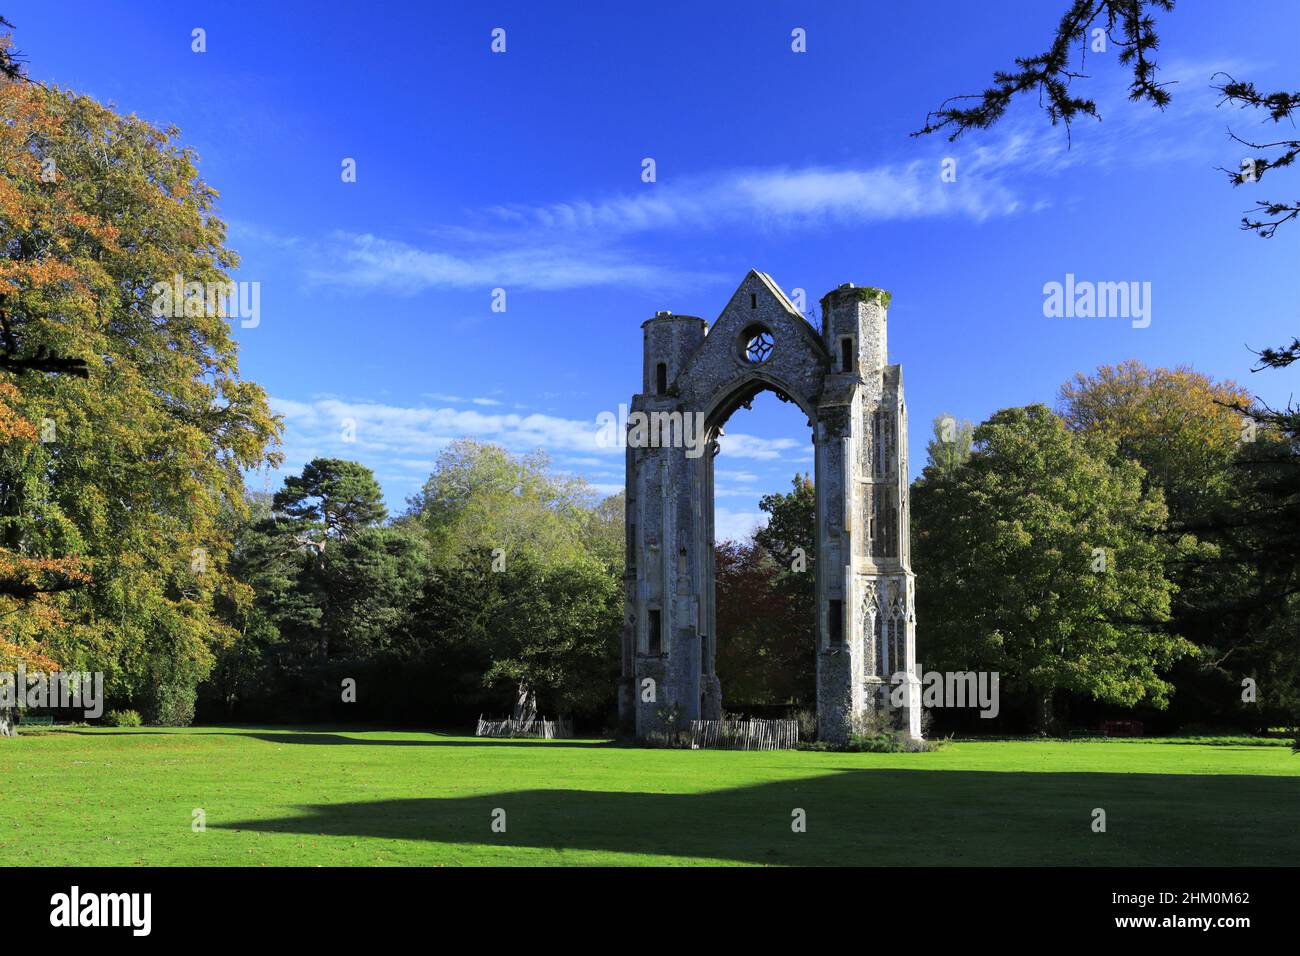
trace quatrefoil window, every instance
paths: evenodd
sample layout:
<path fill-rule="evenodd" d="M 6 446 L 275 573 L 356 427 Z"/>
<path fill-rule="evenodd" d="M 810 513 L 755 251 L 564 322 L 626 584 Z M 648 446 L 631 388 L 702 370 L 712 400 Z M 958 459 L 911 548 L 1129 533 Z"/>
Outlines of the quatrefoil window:
<path fill-rule="evenodd" d="M 746 330 L 743 339 L 743 356 L 749 363 L 760 364 L 766 361 L 771 355 L 774 345 L 773 337 L 770 332 L 765 329 L 756 327 Z"/>

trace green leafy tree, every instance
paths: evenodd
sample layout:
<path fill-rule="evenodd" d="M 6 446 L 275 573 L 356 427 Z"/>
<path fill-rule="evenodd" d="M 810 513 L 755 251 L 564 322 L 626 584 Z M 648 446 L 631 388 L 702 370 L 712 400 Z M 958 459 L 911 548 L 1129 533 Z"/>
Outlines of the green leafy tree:
<path fill-rule="evenodd" d="M 596 505 L 585 512 L 581 537 L 587 552 L 615 573 L 622 576 L 626 560 L 625 519 L 626 508 L 625 492 L 621 492 L 605 498 Z"/>
<path fill-rule="evenodd" d="M 425 559 L 424 545 L 405 529 L 380 527 L 387 515 L 381 490 L 370 469 L 355 462 L 333 459 L 316 459 L 306 465 L 301 475 L 288 477 L 273 501 L 275 513 L 252 548 L 260 551 L 261 581 L 267 604 L 281 630 L 296 636 L 298 644 L 309 637 L 321 662 L 331 658 L 331 647 L 338 656 L 387 647 L 389 634 L 399 626 L 419 590 Z"/>
<path fill-rule="evenodd" d="M 491 663 L 484 679 L 489 684 L 505 683 L 510 687 L 525 686 L 537 693 L 540 706 L 554 706 L 559 713 L 593 712 L 609 702 L 618 672 L 618 644 L 623 614 L 621 582 L 590 558 L 543 566 L 526 555 L 507 562 L 505 570 L 497 575 L 500 580 L 500 599 L 492 603 L 494 612 L 487 624 L 492 648 Z"/>
<path fill-rule="evenodd" d="M 477 549 L 497 550 L 510 559 L 526 557 L 539 562 L 573 560 L 585 553 L 584 537 L 590 526 L 591 491 L 582 479 L 552 474 L 547 457 L 541 452 L 517 457 L 498 446 L 472 440 L 456 440 L 440 454 L 433 473 L 418 494 L 411 498 L 403 523 L 416 525 L 426 534 L 435 564 L 455 567 L 465 554 Z"/>
<path fill-rule="evenodd" d="M 1233 703 L 1235 720 L 1259 730 L 1290 722 L 1300 727 L 1300 440 L 1261 428 L 1254 441 L 1242 443 L 1232 493 L 1223 506 L 1208 519 L 1204 535 L 1217 549 L 1221 559 L 1205 573 L 1206 604 L 1221 627 L 1205 635 L 1206 664 L 1224 676 L 1216 701 L 1226 699 Z M 1241 681 L 1248 676 L 1259 685 L 1255 702 L 1241 701 Z"/>
<path fill-rule="evenodd" d="M 755 531 L 754 540 L 765 549 L 780 566 L 792 570 L 802 556 L 807 559 L 807 573 L 811 575 L 816 553 L 816 501 L 814 484 L 810 477 L 805 473 L 793 476 L 791 492 L 765 495 L 760 500 L 760 509 L 768 514 L 767 524 Z"/>
<path fill-rule="evenodd" d="M 1094 101 L 1073 91 L 1074 81 L 1087 78 L 1081 64 L 1098 32 L 1120 50 L 1119 62 L 1132 71 L 1129 98 L 1163 108 L 1172 100 L 1168 85 L 1157 82 L 1157 17 L 1174 10 L 1173 0 L 1070 0 L 1045 53 L 1017 58 L 1013 68 L 995 72 L 992 85 L 981 94 L 950 98 L 929 114 L 918 136 L 944 130 L 952 141 L 968 131 L 990 128 L 1004 116 L 1012 102 L 1027 94 L 1035 97 L 1053 125 L 1063 122 L 1067 129 L 1079 115 L 1101 119 Z M 1218 513 L 1211 535 L 1221 545 L 1243 556 L 1260 586 L 1238 603 L 1244 608 L 1249 601 L 1259 612 L 1241 614 L 1236 620 L 1249 619 L 1248 644 L 1268 643 L 1263 634 L 1296 632 L 1296 568 L 1300 566 L 1300 522 L 1295 521 L 1300 495 L 1300 408 L 1293 403 L 1281 409 L 1239 399 L 1232 406 L 1261 427 L 1274 430 L 1281 442 L 1249 446 L 1240 457 L 1242 493 Z M 1265 180 L 1276 185 L 1277 172 L 1293 168 L 1300 157 L 1300 139 L 1293 133 L 1300 110 L 1300 91 L 1289 89 L 1261 90 L 1252 82 L 1221 72 L 1211 77 L 1211 88 L 1221 95 L 1220 104 L 1263 116 L 1284 133 L 1247 139 L 1230 132 L 1231 139 L 1253 154 L 1222 169 L 1232 186 L 1253 189 Z M 1241 216 L 1240 228 L 1266 239 L 1275 238 L 1280 228 L 1300 218 L 1300 200 L 1291 195 L 1259 200 Z M 1300 358 L 1300 340 L 1293 336 L 1290 343 L 1261 349 L 1255 371 L 1284 368 Z M 1300 690 L 1293 676 L 1286 689 L 1299 702 Z M 1255 563 L 1240 548 L 1254 547 Z M 1292 716 L 1300 725 L 1300 701 Z M 1265 566 L 1263 554 L 1280 563 Z M 1178 501 L 1170 500 L 1177 518 Z M 1236 654 L 1236 643 L 1226 653 Z"/>
<path fill-rule="evenodd" d="M 1232 382 L 1218 383 L 1187 368 L 1155 369 L 1130 361 L 1077 376 L 1061 388 L 1059 409 L 1070 428 L 1081 435 L 1108 437 L 1120 457 L 1142 464 L 1146 486 L 1161 489 L 1170 512 L 1166 534 L 1172 546 L 1166 572 L 1177 587 L 1172 606 L 1172 628 L 1202 648 L 1196 661 L 1183 661 L 1169 677 L 1196 702 L 1200 720 L 1229 718 L 1267 726 L 1269 713 L 1281 722 L 1285 708 L 1298 704 L 1294 674 L 1295 642 L 1282 636 L 1295 631 L 1296 568 L 1300 561 L 1291 531 L 1300 521 L 1300 494 L 1291 476 L 1295 471 L 1290 446 L 1275 427 L 1260 426 L 1243 411 L 1252 402 L 1248 391 Z M 1241 701 L 1241 682 L 1246 676 L 1269 688 L 1258 701 Z"/>
<path fill-rule="evenodd" d="M 933 478 L 948 478 L 970 457 L 973 441 L 973 425 L 970 421 L 956 419 L 944 412 L 933 420 L 932 427 L 932 437 L 927 444 L 927 463 L 922 477 Z"/>
<path fill-rule="evenodd" d="M 536 693 L 543 704 L 567 712 L 589 712 L 612 698 L 622 617 L 622 573 L 625 561 L 623 494 L 598 500 L 583 480 L 552 472 L 545 454 L 513 455 L 499 446 L 471 440 L 454 441 L 439 457 L 434 471 L 398 525 L 424 536 L 432 563 L 410 632 L 428 659 L 436 660 L 442 696 L 481 709 L 500 709 L 522 686 Z"/>
<path fill-rule="evenodd" d="M 974 431 L 974 453 L 947 481 L 919 485 L 913 492 L 914 560 L 923 588 L 918 588 L 920 656 L 928 667 L 995 670 L 1034 702 L 1037 726 L 1046 731 L 1053 722 L 1053 696 L 1062 690 L 1128 706 L 1144 701 L 1165 707 L 1170 688 L 1159 672 L 1195 648 L 1189 642 L 1166 631 L 1172 586 L 1165 576 L 1159 530 L 1167 516 L 1159 491 L 1143 491 L 1141 467 L 1131 462 L 1113 463 L 1113 449 L 1071 433 L 1060 418 L 1040 404 L 1000 411 Z"/>
<path fill-rule="evenodd" d="M 412 655 L 429 664 L 429 695 L 437 702 L 437 713 L 464 718 L 480 712 L 500 712 L 507 699 L 500 686 L 494 689 L 483 681 L 498 652 L 496 622 L 502 620 L 498 608 L 505 599 L 502 572 L 492 570 L 499 566 L 491 550 L 481 549 L 463 554 L 459 565 L 449 566 L 431 563 L 422 592 L 414 608 L 410 629 L 412 639 L 409 649 Z"/>
<path fill-rule="evenodd" d="M 406 529 L 390 527 L 366 527 L 339 542 L 321 566 L 325 594 L 329 594 L 325 624 L 335 656 L 362 658 L 400 650 L 408 617 L 424 583 L 427 561 L 427 549 L 421 538 Z"/>

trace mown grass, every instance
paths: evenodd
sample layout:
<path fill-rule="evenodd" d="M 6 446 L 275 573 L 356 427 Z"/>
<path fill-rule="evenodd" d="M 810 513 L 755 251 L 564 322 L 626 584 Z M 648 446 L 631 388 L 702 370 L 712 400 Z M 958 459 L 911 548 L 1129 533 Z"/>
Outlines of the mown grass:
<path fill-rule="evenodd" d="M 1300 755 L 1247 738 L 1078 741 L 956 741 L 934 754 L 876 754 L 651 750 L 594 741 L 491 741 L 433 733 L 263 727 L 211 727 L 187 729 L 81 729 L 0 740 L 10 784 L 0 790 L 0 849 L 8 861 L 55 865 L 307 865 L 798 864 L 857 865 L 1294 865 L 1300 858 Z M 807 832 L 791 832 L 792 812 L 806 811 Z M 1093 832 L 1094 807 L 1106 810 L 1106 833 Z M 492 832 L 493 813 L 505 810 L 506 833 Z M 191 829 L 195 809 L 205 812 L 206 831 Z"/>

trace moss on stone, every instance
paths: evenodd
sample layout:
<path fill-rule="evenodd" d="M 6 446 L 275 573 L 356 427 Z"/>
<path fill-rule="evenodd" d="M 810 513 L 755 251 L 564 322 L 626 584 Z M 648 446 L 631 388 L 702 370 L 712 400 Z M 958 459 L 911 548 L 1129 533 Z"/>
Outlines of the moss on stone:
<path fill-rule="evenodd" d="M 878 303 L 884 308 L 888 309 L 892 298 L 891 293 L 885 290 L 875 287 L 856 287 L 850 290 L 859 300 L 865 303 Z"/>

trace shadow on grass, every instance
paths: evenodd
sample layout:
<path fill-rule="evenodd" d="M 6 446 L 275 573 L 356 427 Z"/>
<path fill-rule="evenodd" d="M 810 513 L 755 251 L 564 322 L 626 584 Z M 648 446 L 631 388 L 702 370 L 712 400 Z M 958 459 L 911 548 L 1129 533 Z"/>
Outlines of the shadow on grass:
<path fill-rule="evenodd" d="M 534 789 L 465 797 L 433 797 L 300 806 L 298 816 L 209 824 L 212 829 L 554 850 L 560 863 L 566 850 L 782 865 L 1243 865 L 1293 865 L 1300 856 L 1300 779 L 1279 777 L 884 770 L 854 768 L 809 778 L 693 794 Z M 492 833 L 491 822 L 498 807 L 506 812 L 507 833 Z M 1094 807 L 1106 810 L 1106 833 L 1092 832 Z M 806 811 L 807 832 L 792 832 L 792 812 Z M 500 862 L 520 862 L 522 858 L 504 853 Z"/>

